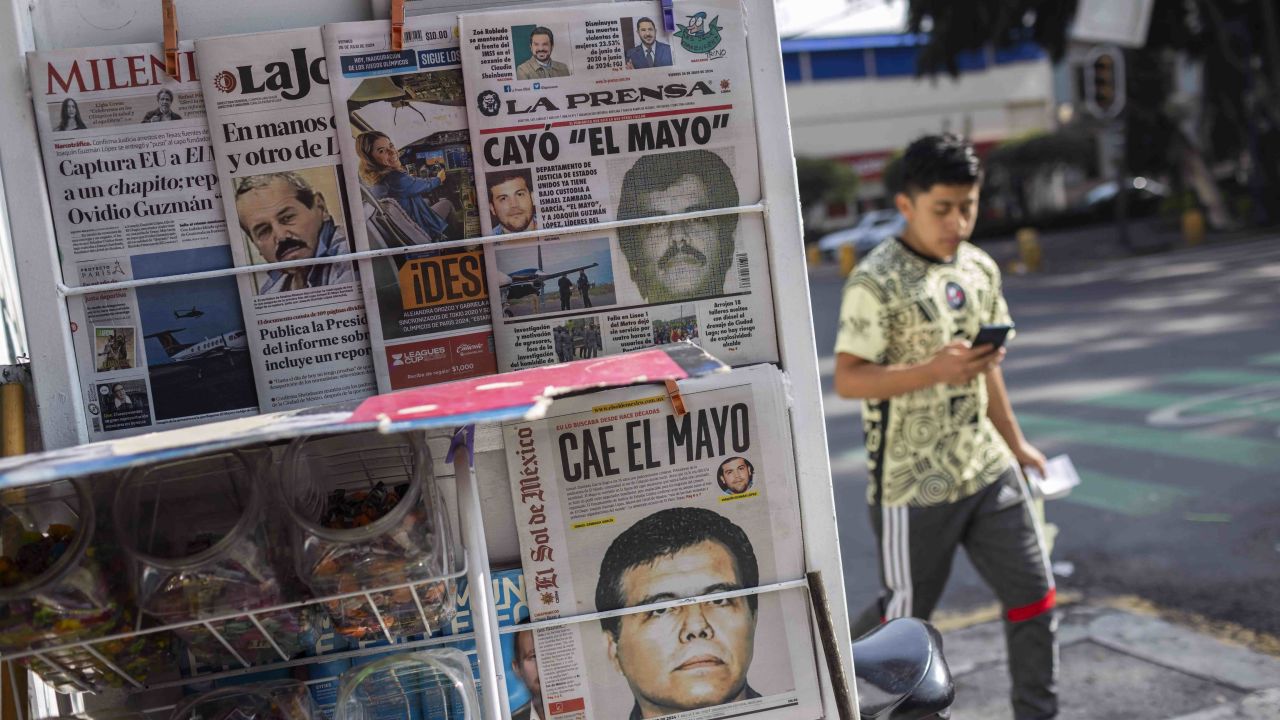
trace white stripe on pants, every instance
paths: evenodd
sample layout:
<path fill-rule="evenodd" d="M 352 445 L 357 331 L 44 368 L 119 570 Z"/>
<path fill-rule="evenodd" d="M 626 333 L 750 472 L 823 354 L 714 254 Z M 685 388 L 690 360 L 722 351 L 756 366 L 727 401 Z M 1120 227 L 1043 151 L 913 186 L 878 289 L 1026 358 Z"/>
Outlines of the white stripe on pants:
<path fill-rule="evenodd" d="M 882 560 L 887 588 L 891 591 L 891 596 L 885 608 L 884 620 L 911 616 L 913 588 L 911 572 L 908 512 L 908 507 L 904 506 L 894 507 L 882 506 Z"/>

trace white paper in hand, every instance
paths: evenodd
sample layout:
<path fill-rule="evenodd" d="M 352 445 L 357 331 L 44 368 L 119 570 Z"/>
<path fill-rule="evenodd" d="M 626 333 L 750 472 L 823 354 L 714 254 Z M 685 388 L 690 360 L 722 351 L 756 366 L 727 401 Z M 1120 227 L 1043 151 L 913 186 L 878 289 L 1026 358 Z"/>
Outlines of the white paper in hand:
<path fill-rule="evenodd" d="M 1050 459 L 1046 462 L 1046 475 L 1042 477 L 1034 468 L 1027 468 L 1027 475 L 1041 495 L 1047 500 L 1065 497 L 1076 486 L 1080 484 L 1080 478 L 1069 456 L 1064 454 Z"/>

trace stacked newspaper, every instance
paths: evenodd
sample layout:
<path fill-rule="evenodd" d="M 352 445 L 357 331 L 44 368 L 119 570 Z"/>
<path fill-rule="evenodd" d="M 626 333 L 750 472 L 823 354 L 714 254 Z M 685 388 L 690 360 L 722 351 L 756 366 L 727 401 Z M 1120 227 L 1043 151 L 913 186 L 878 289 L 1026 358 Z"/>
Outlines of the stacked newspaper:
<path fill-rule="evenodd" d="M 751 87 L 742 11 L 737 0 L 675 0 L 678 31 L 665 31 L 660 3 L 654 1 L 480 12 L 460 16 L 462 57 L 482 228 L 486 234 L 502 234 L 731 208 L 760 201 L 760 188 Z M 778 359 L 764 229 L 759 213 L 728 213 L 486 246 L 499 370 L 503 371 L 627 351 L 672 341 L 692 340 L 732 365 Z"/>
<path fill-rule="evenodd" d="M 298 265 L 239 277 L 239 288 L 261 407 L 264 412 L 363 398 L 376 392 L 368 328 L 359 276 L 352 262 L 307 263 L 316 259 L 336 258 L 351 252 L 348 235 L 351 229 L 321 35 L 318 27 L 197 40 L 196 49 L 227 221 L 232 234 L 231 247 L 236 266 L 293 261 Z"/>
<path fill-rule="evenodd" d="M 227 230 L 218 196 L 222 189 L 214 166 L 192 45 L 180 46 L 177 77 L 166 75 L 163 48 L 156 43 L 30 53 L 27 59 L 64 282 L 72 287 L 175 275 L 231 267 Z M 87 416 L 90 440 L 106 439 L 257 413 L 258 403 L 234 279 L 226 278 L 156 285 L 69 297 L 68 310 L 82 395 L 78 403 Z"/>
<path fill-rule="evenodd" d="M 543 420 L 508 423 L 503 427 L 531 618 L 538 620 L 608 611 L 797 579 L 803 576 L 802 538 L 783 378 L 778 369 L 766 364 L 680 383 L 687 414 L 676 415 L 665 390 L 652 384 L 558 400 Z M 790 720 L 821 717 L 806 594 L 795 589 L 704 602 L 537 630 L 535 644 L 544 705 L 539 715 L 550 720 L 660 716 L 717 718 L 747 715 Z"/>
<path fill-rule="evenodd" d="M 427 249 L 431 244 L 481 235 L 466 117 L 456 15 L 416 16 L 405 23 L 403 51 L 391 51 L 389 21 L 330 24 L 322 28 L 351 219 L 350 234 L 358 251 L 422 245 L 423 250 L 360 262 L 379 390 L 383 392 L 496 372 L 484 255 L 480 247 L 445 251 Z"/>

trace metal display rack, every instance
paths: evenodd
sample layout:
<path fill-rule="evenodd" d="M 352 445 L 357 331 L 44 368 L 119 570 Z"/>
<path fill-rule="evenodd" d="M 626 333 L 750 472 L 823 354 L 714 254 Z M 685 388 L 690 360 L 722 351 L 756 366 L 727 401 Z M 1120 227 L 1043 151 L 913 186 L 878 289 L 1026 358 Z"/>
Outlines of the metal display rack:
<path fill-rule="evenodd" d="M 24 59 L 27 50 L 160 41 L 162 17 L 154 0 L 9 0 L 0 10 L 0 100 L 0 137 L 5 141 L 0 168 L 27 324 L 43 447 L 53 449 L 86 442 L 87 433 L 65 299 L 86 290 L 63 285 Z M 805 260 L 781 54 L 773 0 L 742 0 L 747 25 L 762 194 L 760 203 L 727 209 L 575 227 L 573 233 L 729 213 L 760 213 L 765 221 L 780 362 L 790 381 L 792 433 L 806 569 L 825 579 L 822 605 L 831 610 L 828 653 L 843 648 L 831 665 L 818 662 L 825 718 L 842 717 L 832 674 L 853 678 L 848 623 Z M 472 462 L 474 427 L 460 430 L 450 451 L 457 485 L 456 509 L 461 528 L 463 567 L 437 581 L 466 576 L 470 590 L 474 632 L 399 644 L 394 648 L 407 650 L 474 638 L 482 681 L 480 701 L 485 718 L 509 718 L 499 637 L 512 629 L 498 630 L 477 480 Z M 184 37 L 202 37 L 371 18 L 370 0 L 226 0 L 218 3 L 191 3 L 182 7 Z M 809 587 L 803 578 L 773 585 L 521 626 L 521 630 L 587 621 L 720 598 Z M 240 668 L 198 678 L 203 680 L 387 651 L 385 646 L 290 661 L 276 646 L 281 662 Z M 275 610 L 404 587 L 396 585 L 202 621 L 209 627 L 219 619 L 247 618 L 266 634 L 256 616 Z M 264 270 L 261 265 L 164 279 L 93 286 L 93 291 Z M 502 240 L 564 234 L 564 229 L 504 236 Z M 410 248 L 353 254 L 342 258 L 382 256 Z M 72 645 L 93 654 L 101 638 Z M 143 684 L 114 667 L 128 686 L 140 689 Z M 855 700 L 843 706 L 844 716 L 857 711 Z M 145 633 L 173 630 L 168 626 L 139 631 Z M 457 243 L 494 242 L 492 238 Z"/>

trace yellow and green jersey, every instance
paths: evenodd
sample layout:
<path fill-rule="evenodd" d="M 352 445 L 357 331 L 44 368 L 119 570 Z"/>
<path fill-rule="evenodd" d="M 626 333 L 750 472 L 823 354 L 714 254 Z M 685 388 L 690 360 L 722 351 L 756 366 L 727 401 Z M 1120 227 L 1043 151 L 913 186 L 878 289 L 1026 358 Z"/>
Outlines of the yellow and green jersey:
<path fill-rule="evenodd" d="M 883 243 L 856 267 L 845 285 L 835 350 L 881 365 L 917 364 L 930 360 L 942 346 L 956 339 L 972 341 L 981 325 L 1012 322 L 1002 293 L 999 267 L 983 250 L 962 242 L 951 262 L 942 262 L 917 253 L 897 238 Z M 863 418 L 870 476 L 868 502 L 891 506 L 934 506 L 966 498 L 995 481 L 1012 461 L 1011 453 L 987 416 L 988 399 L 985 378 L 980 375 L 965 386 L 934 385 L 886 400 L 864 399 Z"/>

